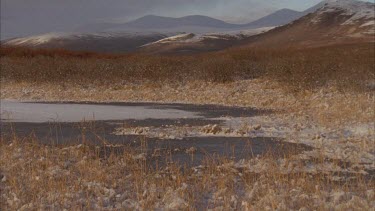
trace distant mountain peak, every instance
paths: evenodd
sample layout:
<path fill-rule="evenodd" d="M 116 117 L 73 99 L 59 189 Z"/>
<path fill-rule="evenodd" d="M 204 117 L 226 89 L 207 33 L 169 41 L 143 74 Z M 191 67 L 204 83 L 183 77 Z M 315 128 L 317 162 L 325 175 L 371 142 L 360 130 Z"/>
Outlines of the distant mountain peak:
<path fill-rule="evenodd" d="M 167 17 L 152 15 L 148 15 L 137 19 L 120 25 L 118 28 L 133 29 L 145 29 L 149 30 L 149 29 L 153 30 L 158 29 L 168 29 L 179 28 L 188 26 L 189 27 L 194 27 L 217 28 L 231 28 L 238 27 L 237 25 L 224 22 L 224 21 L 201 15 L 191 15 L 177 18 L 171 17 Z"/>
<path fill-rule="evenodd" d="M 291 9 L 285 8 L 276 11 L 268 15 L 250 23 L 246 26 L 253 28 L 260 27 L 264 27 L 277 26 L 284 25 L 301 17 L 305 15 L 300 12 Z"/>

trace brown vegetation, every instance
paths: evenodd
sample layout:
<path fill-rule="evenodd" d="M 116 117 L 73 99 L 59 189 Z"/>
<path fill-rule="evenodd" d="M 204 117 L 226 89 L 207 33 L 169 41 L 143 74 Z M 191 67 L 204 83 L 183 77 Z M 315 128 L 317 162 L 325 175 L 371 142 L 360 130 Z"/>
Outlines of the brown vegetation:
<path fill-rule="evenodd" d="M 174 163 L 156 168 L 141 154 L 134 149 L 120 146 L 112 147 L 81 145 L 67 147 L 51 146 L 45 146 L 34 143 L 32 138 L 20 139 L 16 137 L 10 140 L 0 139 L 0 180 L 1 195 L 0 206 L 5 209 L 14 210 L 54 209 L 93 210 L 148 210 L 152 209 L 171 210 L 201 210 L 205 209 L 224 210 L 258 210 L 262 209 L 279 210 L 369 210 L 373 209 L 375 199 L 373 178 L 369 177 L 362 173 L 353 173 L 345 169 L 346 164 L 342 164 L 338 161 L 327 161 L 323 156 L 308 161 L 289 155 L 279 159 L 269 155 L 241 161 L 237 163 L 228 158 L 207 157 L 200 166 L 192 168 L 182 167 Z M 106 148 L 107 154 L 102 153 Z M 119 147 L 125 151 L 118 151 Z"/>
<path fill-rule="evenodd" d="M 191 56 L 162 56 L 134 54 L 130 55 L 114 55 L 85 52 L 72 52 L 64 50 L 38 50 L 5 48 L 1 48 L 1 77 L 3 82 L 19 82 L 48 83 L 70 85 L 85 85 L 89 84 L 102 85 L 124 84 L 149 82 L 156 83 L 185 83 L 191 81 L 227 82 L 245 79 L 264 78 L 273 79 L 296 89 L 307 89 L 312 90 L 329 85 L 336 85 L 349 91 L 355 88 L 366 89 L 367 85 L 375 77 L 373 71 L 375 67 L 374 50 L 372 43 L 365 43 L 303 49 L 281 49 L 277 50 L 263 49 L 233 49 L 220 52 L 202 54 Z"/>
<path fill-rule="evenodd" d="M 113 54 L 99 53 L 88 51 L 72 51 L 64 49 L 36 49 L 25 47 L 2 46 L 0 49 L 0 57 L 24 58 L 44 57 L 53 58 L 94 58 L 98 59 L 109 58 L 119 58 L 124 56 L 125 55 Z"/>
<path fill-rule="evenodd" d="M 112 55 L 82 52 L 71 52 L 63 50 L 38 50 L 1 48 L 1 98 L 19 98 L 49 100 L 148 101 L 210 103 L 259 107 L 264 108 L 288 109 L 288 113 L 281 115 L 282 120 L 297 127 L 302 123 L 309 125 L 314 119 L 334 127 L 333 121 L 337 120 L 342 127 L 350 126 L 349 122 L 374 122 L 373 98 L 375 57 L 373 43 L 361 43 L 302 49 L 230 49 L 225 51 L 188 56 L 162 56 L 135 54 L 129 55 Z M 88 146 L 82 145 L 67 147 L 44 146 L 33 142 L 13 137 L 13 139 L 0 138 L 0 171 L 1 207 L 8 209 L 119 209 L 139 210 L 160 209 L 190 210 L 209 208 L 226 210 L 233 209 L 254 210 L 266 209 L 339 210 L 373 210 L 375 200 L 373 171 L 368 172 L 360 166 L 346 167 L 341 160 L 329 160 L 324 153 L 324 147 L 316 148 L 319 156 L 306 159 L 289 155 L 279 159 L 269 155 L 236 163 L 227 158 L 209 159 L 198 168 L 185 168 L 173 164 L 155 170 L 135 149 L 129 148 L 121 154 L 112 153 L 104 158 L 100 152 L 104 146 Z M 352 152 L 357 155 L 352 146 L 368 147 L 373 136 L 368 139 L 351 142 L 343 138 L 338 144 L 344 144 L 343 155 Z M 304 117 L 306 122 L 295 122 L 295 114 Z"/>

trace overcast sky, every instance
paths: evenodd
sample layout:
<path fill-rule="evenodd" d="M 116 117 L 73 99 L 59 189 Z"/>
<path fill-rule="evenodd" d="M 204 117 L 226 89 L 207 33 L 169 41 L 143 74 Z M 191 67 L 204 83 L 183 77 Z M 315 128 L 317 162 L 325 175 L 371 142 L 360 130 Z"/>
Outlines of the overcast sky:
<path fill-rule="evenodd" d="M 201 15 L 206 15 L 224 20 L 229 22 L 242 23 L 257 19 L 281 8 L 288 8 L 296 10 L 304 10 L 320 2 L 320 0 L 1 0 L 1 39 L 6 39 L 12 37 L 51 32 L 65 31 L 69 31 L 82 25 L 90 23 L 115 21 L 118 22 L 124 22 L 150 14 L 175 17 L 198 14 Z"/>

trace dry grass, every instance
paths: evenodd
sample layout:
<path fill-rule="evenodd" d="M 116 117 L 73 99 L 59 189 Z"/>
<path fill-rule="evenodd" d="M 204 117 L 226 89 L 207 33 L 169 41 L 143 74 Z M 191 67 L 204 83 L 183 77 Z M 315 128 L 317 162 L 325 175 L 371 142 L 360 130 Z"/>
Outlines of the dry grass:
<path fill-rule="evenodd" d="M 188 56 L 163 56 L 132 54 L 128 55 L 114 55 L 79 52 L 71 52 L 60 50 L 38 50 L 1 48 L 1 90 L 2 98 L 51 100 L 122 101 L 141 101 L 180 102 L 222 104 L 287 110 L 291 112 L 308 111 L 307 114 L 321 121 L 373 121 L 375 116 L 373 107 L 375 79 L 375 52 L 374 43 L 361 43 L 302 49 L 229 49 L 225 51 Z"/>
<path fill-rule="evenodd" d="M 333 210 L 369 210 L 375 207 L 374 179 L 360 173 L 348 174 L 344 166 L 340 167 L 340 161 L 327 161 L 323 156 L 312 160 L 301 160 L 291 155 L 278 159 L 270 155 L 241 161 L 236 163 L 227 158 L 216 158 L 208 157 L 199 167 L 189 168 L 171 164 L 157 168 L 153 166 L 133 149 L 128 147 L 121 153 L 109 153 L 116 148 L 107 147 L 107 157 L 103 153 L 103 147 L 84 145 L 80 145 L 68 147 L 48 146 L 33 143 L 33 139 L 29 138 L 21 140 L 14 136 L 11 140 L 1 139 L 0 147 L 1 199 L 1 206 L 5 209 L 63 209 L 86 210 L 143 210 L 156 209 L 179 210 L 200 210 L 204 209 L 227 210 L 257 210 L 261 209 L 276 210 Z"/>
<path fill-rule="evenodd" d="M 373 88 L 369 87 L 374 80 L 374 49 L 372 44 L 352 44 L 308 49 L 286 49 L 278 50 L 256 49 L 247 50 L 233 49 L 220 52 L 188 56 L 105 55 L 54 51 L 7 50 L 1 49 L 1 97 L 6 98 L 47 100 L 106 101 L 143 101 L 209 103 L 276 109 L 286 111 L 284 120 L 293 125 L 293 115 L 305 117 L 307 126 L 311 120 L 334 127 L 336 123 L 343 127 L 352 122 L 373 122 L 375 117 Z M 172 164 L 156 169 L 134 149 L 128 148 L 121 153 L 103 157 L 102 148 L 84 145 L 65 147 L 39 145 L 31 137 L 21 141 L 16 136 L 12 140 L 0 139 L 0 172 L 3 176 L 0 184 L 2 205 L 6 209 L 94 209 L 102 210 L 121 209 L 158 209 L 192 210 L 196 209 L 289 210 L 372 210 L 375 206 L 374 179 L 363 173 L 362 168 L 345 175 L 350 170 L 339 161 L 330 160 L 322 153 L 308 161 L 289 154 L 281 159 L 268 155 L 258 158 L 253 158 L 237 163 L 228 158 L 207 159 L 198 168 L 186 168 Z"/>
<path fill-rule="evenodd" d="M 24 47 L 20 47 L 2 46 L 0 50 L 0 57 L 24 58 L 44 57 L 55 58 L 92 58 L 99 59 L 110 58 L 114 59 L 127 56 L 125 54 L 121 55 L 122 54 L 114 54 L 98 53 L 87 51 L 71 51 L 64 49 L 35 49 Z"/>
<path fill-rule="evenodd" d="M 83 85 L 91 84 L 102 85 L 138 83 L 152 82 L 161 83 L 185 83 L 193 81 L 228 82 L 245 79 L 264 78 L 278 81 L 295 91 L 302 89 L 312 90 L 333 84 L 346 91 L 355 89 L 368 90 L 367 83 L 375 77 L 374 72 L 375 64 L 373 42 L 363 44 L 353 44 L 303 49 L 233 49 L 220 52 L 188 56 L 159 56 L 132 54 L 134 55 L 113 55 L 84 52 L 72 52 L 61 50 L 38 50 L 1 48 L 1 77 L 3 81 L 63 84 L 67 86 L 78 84 Z"/>
<path fill-rule="evenodd" d="M 350 122 L 371 122 L 375 121 L 374 96 L 372 92 L 342 92 L 333 87 L 321 88 L 314 91 L 304 90 L 297 93 L 291 92 L 278 82 L 268 80 L 256 79 L 251 80 L 245 80 L 223 83 L 217 83 L 197 81 L 184 84 L 169 84 L 151 83 L 129 84 L 113 84 L 106 86 L 97 86 L 92 84 L 82 85 L 71 85 L 71 86 L 47 83 L 2 83 L 1 95 L 3 99 L 36 100 L 59 101 L 93 101 L 106 102 L 110 101 L 115 102 L 151 102 L 172 103 L 176 102 L 204 104 L 219 104 L 223 105 L 251 107 L 286 112 L 286 114 L 294 114 L 302 116 L 309 116 L 311 120 L 318 121 L 334 128 L 336 124 L 346 124 Z"/>

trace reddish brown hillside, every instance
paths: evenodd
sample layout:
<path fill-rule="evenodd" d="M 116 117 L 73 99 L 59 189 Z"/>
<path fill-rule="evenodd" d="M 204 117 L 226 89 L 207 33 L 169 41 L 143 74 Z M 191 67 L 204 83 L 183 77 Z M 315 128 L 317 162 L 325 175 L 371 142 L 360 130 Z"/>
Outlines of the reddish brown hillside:
<path fill-rule="evenodd" d="M 302 18 L 284 26 L 273 29 L 266 33 L 255 36 L 248 39 L 243 43 L 247 46 L 258 46 L 275 48 L 282 47 L 294 47 L 321 46 L 325 45 L 358 42 L 374 42 L 375 27 L 374 16 L 374 12 L 375 8 L 373 3 L 368 3 L 349 0 L 343 0 L 341 1 L 329 1 L 320 9 L 303 17 Z"/>

